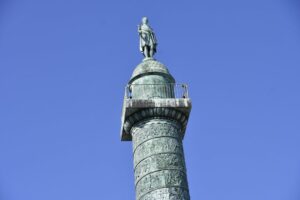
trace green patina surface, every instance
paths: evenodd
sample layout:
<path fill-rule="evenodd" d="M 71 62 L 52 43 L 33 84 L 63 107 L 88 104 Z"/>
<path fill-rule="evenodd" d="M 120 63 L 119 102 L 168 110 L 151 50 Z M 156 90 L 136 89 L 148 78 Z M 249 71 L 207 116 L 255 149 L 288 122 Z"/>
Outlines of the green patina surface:
<path fill-rule="evenodd" d="M 134 165 L 136 196 L 137 200 L 190 200 L 182 142 L 184 132 L 188 117 L 186 113 L 182 112 L 174 107 L 160 107 L 144 108 L 141 106 L 134 113 L 129 116 L 125 116 L 123 120 L 123 124 L 126 130 L 121 130 L 128 133 L 132 139 L 134 156 Z M 166 98 L 170 99 L 175 98 L 172 86 L 175 81 L 166 67 L 162 64 L 152 59 L 148 59 L 138 65 L 134 71 L 130 81 L 132 93 L 132 100 L 141 100 L 141 104 L 147 99 L 162 99 Z"/>
<path fill-rule="evenodd" d="M 185 165 L 180 129 L 180 125 L 172 120 L 164 119 L 149 119 L 133 126 L 132 130 L 134 158 L 134 166 L 136 190 L 136 199 L 145 200 L 172 199 L 185 200 L 189 199 Z M 174 192 L 175 188 L 177 188 L 177 192 Z"/>

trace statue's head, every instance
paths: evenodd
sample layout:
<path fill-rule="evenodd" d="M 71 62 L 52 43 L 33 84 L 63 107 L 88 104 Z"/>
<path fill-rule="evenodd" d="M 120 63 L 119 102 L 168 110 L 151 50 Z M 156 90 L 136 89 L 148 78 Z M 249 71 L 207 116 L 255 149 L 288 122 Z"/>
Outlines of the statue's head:
<path fill-rule="evenodd" d="M 147 17 L 143 17 L 142 20 L 143 25 L 144 24 L 148 24 L 148 18 Z"/>

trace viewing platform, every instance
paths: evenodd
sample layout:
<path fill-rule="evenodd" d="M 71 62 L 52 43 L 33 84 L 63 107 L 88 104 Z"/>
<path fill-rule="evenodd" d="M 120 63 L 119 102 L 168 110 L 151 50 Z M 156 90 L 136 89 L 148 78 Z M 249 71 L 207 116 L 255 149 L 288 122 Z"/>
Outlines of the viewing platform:
<path fill-rule="evenodd" d="M 191 109 L 191 101 L 189 97 L 188 90 L 188 86 L 185 84 L 168 83 L 166 84 L 130 84 L 125 87 L 125 93 L 124 98 L 122 115 L 121 138 L 122 141 L 131 141 L 130 128 L 135 122 L 139 121 L 143 118 L 147 118 L 156 117 L 156 118 L 163 117 L 181 121 L 183 126 L 182 127 L 182 138 L 184 135 L 188 119 Z M 130 116 L 131 120 L 127 120 L 126 121 Z M 132 122 L 128 125 L 128 121 Z"/>

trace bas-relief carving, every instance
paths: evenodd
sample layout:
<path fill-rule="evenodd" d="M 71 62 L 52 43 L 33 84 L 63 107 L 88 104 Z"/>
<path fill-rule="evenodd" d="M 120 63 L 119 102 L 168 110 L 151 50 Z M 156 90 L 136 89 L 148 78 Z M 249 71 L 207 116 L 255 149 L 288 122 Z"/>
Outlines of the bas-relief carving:
<path fill-rule="evenodd" d="M 135 175 L 136 191 L 137 199 L 144 200 L 148 200 L 152 199 L 159 200 L 167 199 L 180 200 L 189 200 L 188 189 L 182 143 L 180 129 L 181 125 L 176 121 L 165 119 L 151 119 L 135 124 L 131 130 L 131 133 L 133 137 L 134 161 Z"/>
<path fill-rule="evenodd" d="M 186 171 L 184 157 L 178 154 L 173 154 L 169 153 L 167 154 L 157 154 L 159 155 L 149 157 L 144 160 L 137 165 L 135 169 L 135 184 L 148 174 L 161 170 L 176 170 L 184 172 Z"/>
<path fill-rule="evenodd" d="M 164 137 L 162 138 L 155 138 L 146 142 L 139 146 L 137 148 L 134 154 L 134 166 L 136 166 L 139 162 L 148 157 L 155 154 L 164 153 L 174 153 L 178 154 L 183 155 L 183 151 L 181 141 L 180 143 L 177 139 Z"/>
<path fill-rule="evenodd" d="M 152 138 L 166 136 L 168 136 L 176 138 L 181 139 L 181 137 L 180 130 L 181 132 L 180 126 L 176 123 L 172 122 L 174 121 L 163 119 L 165 120 L 157 119 L 150 119 L 152 120 L 147 120 L 135 125 L 132 129 L 133 141 L 133 149 L 135 150 L 137 146 L 138 146 L 142 143 Z M 149 131 L 145 131 L 145 129 L 149 129 Z"/>
<path fill-rule="evenodd" d="M 173 188 L 171 187 L 182 188 L 188 191 L 188 186 L 185 173 L 179 172 L 181 171 L 171 170 L 166 170 L 164 171 L 159 171 L 143 178 L 136 186 L 136 193 L 137 199 L 141 199 L 141 196 L 145 195 L 149 192 L 159 189 L 166 188 Z"/>
<path fill-rule="evenodd" d="M 164 188 L 156 190 L 153 191 L 141 197 L 140 200 L 189 200 L 190 198 L 188 190 L 183 188 L 178 188 L 174 187 L 172 188 Z"/>

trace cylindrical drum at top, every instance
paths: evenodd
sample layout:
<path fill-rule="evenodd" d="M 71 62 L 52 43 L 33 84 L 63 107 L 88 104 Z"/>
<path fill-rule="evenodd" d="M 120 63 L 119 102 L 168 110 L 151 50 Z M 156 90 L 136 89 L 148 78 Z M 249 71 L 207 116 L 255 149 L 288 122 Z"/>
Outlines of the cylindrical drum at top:
<path fill-rule="evenodd" d="M 133 99 L 145 99 L 166 98 L 174 98 L 174 92 L 175 80 L 168 71 L 168 70 L 164 65 L 157 61 L 153 60 L 150 60 L 143 62 L 137 66 L 133 73 L 132 77 L 129 83 L 129 89 Z"/>
<path fill-rule="evenodd" d="M 170 79 L 163 76 L 162 75 L 150 74 L 134 81 L 129 87 L 130 90 L 132 94 L 132 98 L 135 99 L 146 99 L 165 98 L 174 98 L 174 89 L 175 83 L 171 82 L 170 83 Z"/>

